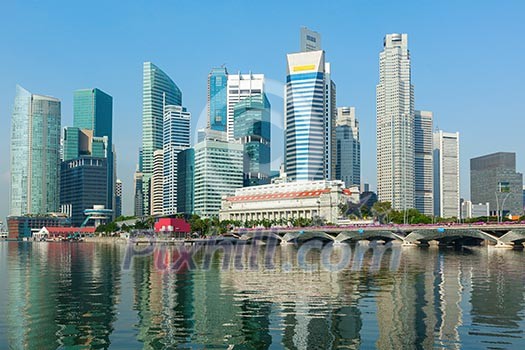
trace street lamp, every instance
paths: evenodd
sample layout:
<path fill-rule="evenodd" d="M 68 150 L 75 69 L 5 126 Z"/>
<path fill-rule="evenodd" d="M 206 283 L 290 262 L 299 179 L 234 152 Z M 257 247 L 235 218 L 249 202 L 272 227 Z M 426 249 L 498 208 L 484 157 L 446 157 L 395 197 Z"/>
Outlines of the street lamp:
<path fill-rule="evenodd" d="M 497 212 L 496 210 L 497 217 L 497 221 L 499 224 L 502 219 L 504 204 L 507 199 L 511 193 L 510 190 L 510 184 L 507 182 L 499 182 L 498 185 L 498 191 L 495 192 L 496 200 Z M 501 204 L 501 208 L 500 209 L 499 202 L 498 193 L 505 193 L 505 195 L 503 199 Z"/>

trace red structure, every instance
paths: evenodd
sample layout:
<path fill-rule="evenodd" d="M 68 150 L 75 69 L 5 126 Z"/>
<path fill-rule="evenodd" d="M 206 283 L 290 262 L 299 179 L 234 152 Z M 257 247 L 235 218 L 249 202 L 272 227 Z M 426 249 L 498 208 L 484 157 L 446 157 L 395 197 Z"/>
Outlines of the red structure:
<path fill-rule="evenodd" d="M 155 232 L 158 233 L 167 233 L 165 234 L 174 233 L 191 233 L 191 228 L 190 224 L 183 219 L 179 218 L 161 218 L 154 224 Z"/>

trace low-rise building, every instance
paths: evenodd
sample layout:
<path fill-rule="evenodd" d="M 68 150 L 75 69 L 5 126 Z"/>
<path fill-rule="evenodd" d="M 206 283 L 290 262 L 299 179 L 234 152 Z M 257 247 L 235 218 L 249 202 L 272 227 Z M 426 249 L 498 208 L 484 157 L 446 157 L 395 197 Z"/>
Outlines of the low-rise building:
<path fill-rule="evenodd" d="M 462 218 L 469 218 L 488 217 L 490 214 L 490 205 L 488 202 L 483 204 L 484 203 L 475 204 L 470 201 L 465 201 L 461 203 L 461 210 Z"/>
<path fill-rule="evenodd" d="M 223 197 L 219 218 L 223 220 L 236 220 L 242 222 L 262 220 L 279 221 L 286 223 L 298 218 L 310 219 L 319 217 L 327 222 L 336 223 L 341 216 L 341 206 L 349 202 L 359 203 L 359 193 L 358 188 L 346 189 L 343 181 L 338 180 L 330 181 L 324 180 L 322 181 L 304 181 L 279 183 L 235 189 L 235 195 L 230 197 Z"/>
<path fill-rule="evenodd" d="M 41 215 L 11 216 L 7 217 L 8 233 L 8 239 L 21 239 L 25 238 L 27 239 L 32 237 L 34 233 L 39 232 L 42 227 L 69 227 L 71 223 L 69 219 L 66 215 L 59 213 L 51 213 L 53 214 Z"/>

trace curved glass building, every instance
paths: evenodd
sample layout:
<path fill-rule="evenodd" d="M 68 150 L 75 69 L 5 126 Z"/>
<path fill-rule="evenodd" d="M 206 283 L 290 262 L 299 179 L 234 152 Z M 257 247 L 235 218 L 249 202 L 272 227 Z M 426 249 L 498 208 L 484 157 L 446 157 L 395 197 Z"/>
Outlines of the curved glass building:
<path fill-rule="evenodd" d="M 155 150 L 163 149 L 163 126 L 164 106 L 169 105 L 182 106 L 182 94 L 180 90 L 170 77 L 154 64 L 146 61 L 143 65 L 143 124 L 142 147 L 142 162 L 143 184 L 144 212 L 147 216 L 150 212 L 149 181 L 153 171 L 153 154 Z"/>

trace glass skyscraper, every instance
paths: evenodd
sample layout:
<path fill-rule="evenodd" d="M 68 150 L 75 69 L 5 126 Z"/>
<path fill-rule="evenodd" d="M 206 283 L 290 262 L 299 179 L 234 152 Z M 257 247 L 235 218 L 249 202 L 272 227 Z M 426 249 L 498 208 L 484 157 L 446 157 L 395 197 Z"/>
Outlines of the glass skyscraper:
<path fill-rule="evenodd" d="M 73 108 L 74 112 L 73 123 L 73 127 L 83 130 L 92 130 L 93 141 L 90 156 L 95 157 L 107 157 L 107 181 L 106 195 L 107 199 L 105 205 L 106 209 L 112 209 L 114 200 L 114 189 L 116 180 L 114 176 L 114 158 L 112 146 L 113 102 L 112 96 L 96 88 L 90 89 L 82 89 L 74 91 L 74 103 Z M 101 138 L 107 137 L 106 155 L 102 155 L 104 144 Z M 65 161 L 68 158 L 64 157 Z"/>
<path fill-rule="evenodd" d="M 213 68 L 208 76 L 208 114 L 209 128 L 213 130 L 223 131 L 227 131 L 227 86 L 228 74 L 225 67 Z"/>
<path fill-rule="evenodd" d="M 143 210 L 146 215 L 150 214 L 150 199 L 149 190 L 150 180 L 153 170 L 153 157 L 154 151 L 159 150 L 163 148 L 163 122 L 164 106 L 169 105 L 182 106 L 182 94 L 180 90 L 170 77 L 159 68 L 150 62 L 143 63 L 143 116 L 142 155 L 143 191 L 144 205 Z"/>
<path fill-rule="evenodd" d="M 239 141 L 243 145 L 244 151 L 243 169 L 244 175 L 244 186 L 252 186 L 265 184 L 269 183 L 271 155 L 270 147 L 271 133 L 271 113 L 270 104 L 265 94 L 259 94 L 246 98 L 238 103 L 234 107 L 234 138 Z"/>
<path fill-rule="evenodd" d="M 33 94 L 17 85 L 12 118 L 11 137 L 11 184 L 10 215 L 41 214 L 59 211 L 59 187 L 60 141 L 61 115 L 61 102 L 56 98 Z"/>
<path fill-rule="evenodd" d="M 194 178 L 195 174 L 194 170 L 195 164 L 195 152 L 193 148 L 189 148 L 180 152 L 179 153 L 177 158 L 178 164 L 177 169 L 178 173 L 177 186 L 177 191 L 178 195 L 177 202 L 177 213 L 192 214 L 194 210 Z"/>
<path fill-rule="evenodd" d="M 336 151 L 337 155 L 336 172 L 336 179 L 344 181 L 346 187 L 348 188 L 354 185 L 360 185 L 361 161 L 359 129 L 359 124 L 355 114 L 355 107 L 340 107 L 336 110 L 338 111 L 336 125 Z"/>
<path fill-rule="evenodd" d="M 184 107 L 169 105 L 165 107 L 164 118 L 163 147 L 164 153 L 163 206 L 163 215 L 169 215 L 177 213 L 177 207 L 178 193 L 177 189 L 178 177 L 178 154 L 182 151 L 190 147 L 190 123 L 191 115 Z"/>

